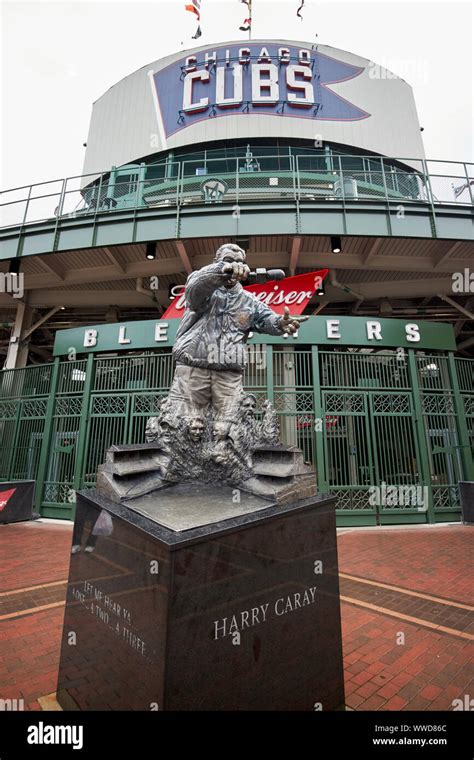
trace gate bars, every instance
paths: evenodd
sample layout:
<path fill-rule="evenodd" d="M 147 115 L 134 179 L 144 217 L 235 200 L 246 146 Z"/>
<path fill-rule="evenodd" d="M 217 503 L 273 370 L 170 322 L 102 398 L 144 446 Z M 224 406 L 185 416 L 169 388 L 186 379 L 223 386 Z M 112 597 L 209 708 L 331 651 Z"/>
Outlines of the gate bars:
<path fill-rule="evenodd" d="M 453 353 L 417 354 L 414 349 L 378 352 L 321 350 L 316 346 L 307 347 L 251 345 L 244 386 L 256 396 L 259 410 L 265 398 L 272 400 L 279 416 L 282 442 L 300 447 L 316 469 L 319 491 L 336 495 L 338 525 L 360 525 L 458 520 L 460 515 L 458 480 L 474 480 L 473 452 L 474 436 L 474 360 L 454 358 Z M 76 489 L 94 487 L 96 471 L 110 445 L 143 442 L 147 417 L 155 415 L 172 379 L 173 363 L 169 349 L 146 354 L 96 359 L 92 353 L 85 359 L 66 361 L 56 358 L 54 363 L 1 372 L 0 379 L 0 481 L 36 478 L 36 508 L 46 517 L 72 518 Z"/>

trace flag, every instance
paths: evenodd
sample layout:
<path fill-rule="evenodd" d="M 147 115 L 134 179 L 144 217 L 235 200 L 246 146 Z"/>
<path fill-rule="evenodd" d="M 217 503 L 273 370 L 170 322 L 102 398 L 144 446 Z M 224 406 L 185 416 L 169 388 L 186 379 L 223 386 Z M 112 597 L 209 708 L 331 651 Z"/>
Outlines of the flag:
<path fill-rule="evenodd" d="M 305 0 L 299 0 L 301 4 L 299 5 L 296 16 L 297 15 L 302 21 L 303 19 L 303 18 L 301 14 L 301 10 L 303 9 L 305 2 Z"/>
<path fill-rule="evenodd" d="M 195 13 L 199 22 L 200 18 L 200 8 L 201 0 L 191 0 L 190 4 L 185 5 L 185 9 L 188 11 Z"/>
<path fill-rule="evenodd" d="M 238 28 L 242 31 L 246 32 L 251 30 L 252 18 L 252 0 L 241 0 L 241 2 L 247 5 L 248 9 L 248 17 L 244 19 L 243 24 Z"/>
<path fill-rule="evenodd" d="M 195 14 L 197 17 L 198 23 L 200 20 L 200 12 L 201 0 L 191 0 L 191 3 L 185 5 L 185 9 Z M 200 24 L 198 24 L 198 27 L 196 31 L 195 35 L 193 35 L 192 39 L 198 39 L 202 34 Z"/>
<path fill-rule="evenodd" d="M 459 186 L 455 187 L 453 186 L 454 193 L 455 197 L 456 198 L 464 192 L 469 186 L 473 186 L 474 184 L 474 180 L 470 180 L 465 183 Z"/>

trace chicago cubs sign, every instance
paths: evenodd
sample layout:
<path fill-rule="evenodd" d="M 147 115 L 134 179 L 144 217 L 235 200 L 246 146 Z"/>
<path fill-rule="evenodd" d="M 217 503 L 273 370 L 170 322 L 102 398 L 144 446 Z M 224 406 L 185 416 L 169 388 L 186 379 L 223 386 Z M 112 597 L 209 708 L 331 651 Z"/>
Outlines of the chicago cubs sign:
<path fill-rule="evenodd" d="M 245 46 L 231 46 L 204 50 L 179 60 L 153 74 L 152 82 L 164 132 L 167 137 L 205 118 L 219 118 L 231 114 L 261 114 L 336 121 L 354 121 L 367 118 L 370 114 L 332 91 L 329 86 L 359 76 L 364 69 L 344 62 L 317 51 L 293 46 L 283 47 L 276 44 L 249 44 Z"/>

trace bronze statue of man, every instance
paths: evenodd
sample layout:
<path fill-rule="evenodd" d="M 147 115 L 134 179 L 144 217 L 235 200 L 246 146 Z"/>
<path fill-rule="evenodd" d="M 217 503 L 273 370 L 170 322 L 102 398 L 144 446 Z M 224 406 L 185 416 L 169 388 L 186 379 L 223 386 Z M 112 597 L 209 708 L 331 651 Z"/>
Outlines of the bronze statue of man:
<path fill-rule="evenodd" d="M 173 352 L 176 362 L 176 369 L 169 396 L 169 401 L 182 403 L 184 414 L 201 411 L 210 404 L 216 412 L 221 415 L 233 405 L 243 392 L 242 378 L 247 356 L 246 342 L 250 331 L 274 335 L 293 334 L 307 317 L 291 317 L 286 306 L 284 316 L 279 315 L 244 289 L 240 281 L 247 280 L 250 270 L 246 263 L 246 252 L 235 244 L 225 244 L 217 250 L 214 262 L 190 274 L 185 287 L 186 311 L 177 332 Z"/>

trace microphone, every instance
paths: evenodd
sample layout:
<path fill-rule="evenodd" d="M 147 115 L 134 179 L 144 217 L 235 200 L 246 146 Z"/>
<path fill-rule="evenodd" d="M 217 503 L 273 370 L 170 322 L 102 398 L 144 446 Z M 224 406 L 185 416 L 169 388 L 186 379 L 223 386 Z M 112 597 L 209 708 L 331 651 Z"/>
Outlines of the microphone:
<path fill-rule="evenodd" d="M 254 271 L 250 271 L 247 278 L 244 282 L 248 282 L 252 283 L 262 284 L 268 281 L 277 280 L 281 280 L 285 279 L 285 272 L 280 269 L 268 269 L 261 267 L 263 268 L 258 268 Z"/>

